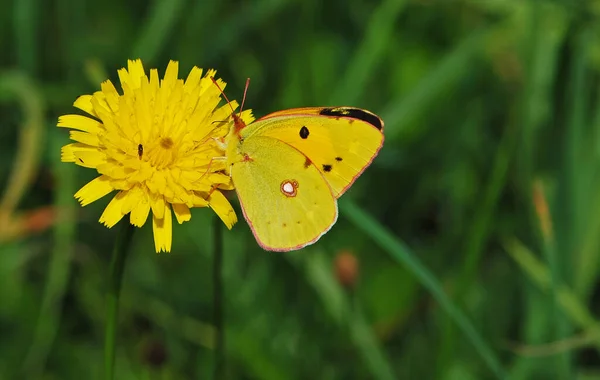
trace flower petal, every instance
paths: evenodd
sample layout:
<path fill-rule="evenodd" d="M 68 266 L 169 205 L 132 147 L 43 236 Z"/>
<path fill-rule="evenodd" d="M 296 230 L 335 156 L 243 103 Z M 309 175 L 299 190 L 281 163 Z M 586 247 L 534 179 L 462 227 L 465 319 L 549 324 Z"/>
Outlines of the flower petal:
<path fill-rule="evenodd" d="M 177 81 L 179 64 L 178 61 L 174 61 L 172 60 L 168 62 L 167 68 L 161 86 L 162 87 L 170 87 L 174 85 Z"/>
<path fill-rule="evenodd" d="M 189 221 L 191 218 L 191 212 L 189 208 L 186 205 L 182 204 L 172 204 L 173 210 L 175 214 L 178 223 L 181 224 L 184 222 Z"/>
<path fill-rule="evenodd" d="M 184 87 L 187 93 L 191 92 L 197 87 L 200 82 L 202 75 L 203 70 L 202 69 L 195 66 L 194 66 L 190 72 L 185 82 L 185 86 Z"/>
<path fill-rule="evenodd" d="M 101 198 L 109 193 L 115 189 L 111 184 L 109 177 L 104 176 L 100 176 L 90 182 L 83 187 L 75 194 L 75 198 L 78 199 L 82 206 L 85 206 Z"/>
<path fill-rule="evenodd" d="M 153 229 L 155 245 L 155 249 L 157 253 L 162 252 L 160 251 L 170 252 L 172 243 L 172 220 L 171 211 L 169 205 L 164 205 L 163 212 L 164 218 L 157 218 L 156 214 L 154 214 L 153 221 Z"/>
<path fill-rule="evenodd" d="M 73 104 L 73 106 L 93 116 L 97 116 L 97 115 L 91 102 L 92 96 L 93 95 L 82 95 L 77 98 Z"/>
<path fill-rule="evenodd" d="M 98 135 L 85 132 L 77 131 L 70 131 L 70 139 L 85 144 L 92 146 L 97 146 L 101 145 L 99 140 Z"/>
<path fill-rule="evenodd" d="M 126 191 L 120 191 L 111 201 L 105 209 L 99 220 L 99 222 L 105 225 L 106 227 L 111 228 L 121 220 L 125 214 L 122 211 L 124 202 L 126 201 L 128 192 Z"/>
<path fill-rule="evenodd" d="M 137 59 L 135 60 L 128 60 L 128 70 L 131 81 L 132 82 L 127 84 L 133 89 L 140 88 L 142 80 L 142 78 L 146 76 L 141 59 Z"/>
<path fill-rule="evenodd" d="M 164 215 L 165 205 L 165 200 L 163 196 L 161 195 L 154 195 L 152 196 L 150 206 L 151 204 L 152 211 L 155 217 L 159 219 L 163 219 Z"/>
<path fill-rule="evenodd" d="M 87 145 L 79 143 L 73 143 L 66 145 L 61 148 L 61 162 L 77 162 L 76 152 L 88 151 L 92 152 L 97 151 L 97 147 L 91 147 Z"/>
<path fill-rule="evenodd" d="M 91 149 L 89 150 L 78 150 L 73 152 L 76 159 L 74 162 L 79 166 L 91 168 L 95 168 L 102 164 L 106 162 L 106 155 L 102 152 L 96 149 Z"/>
<path fill-rule="evenodd" d="M 121 211 L 123 215 L 125 215 L 131 212 L 144 197 L 145 199 L 145 194 L 141 191 L 139 187 L 136 186 L 129 190 L 126 194 L 125 198 L 123 202 Z"/>
<path fill-rule="evenodd" d="M 102 91 L 111 110 L 116 114 L 119 110 L 119 100 L 120 96 L 113 84 L 110 80 L 107 80 L 101 83 L 101 87 Z"/>
<path fill-rule="evenodd" d="M 130 219 L 131 224 L 135 226 L 140 227 L 144 225 L 147 219 L 150 209 L 150 204 L 148 200 L 148 197 L 144 195 L 140 200 L 136 206 L 131 210 Z"/>
<path fill-rule="evenodd" d="M 58 118 L 57 127 L 65 127 L 75 129 L 86 132 L 96 134 L 100 132 L 103 128 L 101 123 L 91 118 L 85 116 L 79 115 L 63 115 Z"/>
<path fill-rule="evenodd" d="M 231 229 L 237 221 L 237 216 L 234 210 L 231 205 L 227 199 L 220 191 L 216 190 L 211 195 L 208 199 L 209 205 L 220 218 L 224 222 L 228 229 Z"/>

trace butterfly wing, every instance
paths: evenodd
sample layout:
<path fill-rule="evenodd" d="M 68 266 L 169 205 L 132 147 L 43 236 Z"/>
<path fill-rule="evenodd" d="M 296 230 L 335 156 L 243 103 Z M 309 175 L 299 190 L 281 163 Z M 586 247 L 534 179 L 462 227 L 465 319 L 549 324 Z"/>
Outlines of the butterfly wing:
<path fill-rule="evenodd" d="M 376 115 L 368 111 L 351 107 L 317 107 L 286 110 L 270 114 L 249 125 L 241 131 L 241 137 L 262 136 L 277 139 L 293 147 L 302 153 L 320 171 L 332 190 L 333 195 L 338 198 L 347 190 L 361 173 L 368 167 L 379 151 L 384 141 L 383 130 L 383 121 Z"/>
<path fill-rule="evenodd" d="M 316 241 L 331 228 L 337 218 L 337 204 L 326 181 L 314 165 L 307 164 L 307 158 L 296 149 L 276 139 L 262 136 L 254 136 L 244 139 L 239 145 L 239 152 L 245 159 L 232 164 L 231 174 L 245 218 L 248 222 L 258 243 L 266 250 L 285 251 L 299 249 Z"/>

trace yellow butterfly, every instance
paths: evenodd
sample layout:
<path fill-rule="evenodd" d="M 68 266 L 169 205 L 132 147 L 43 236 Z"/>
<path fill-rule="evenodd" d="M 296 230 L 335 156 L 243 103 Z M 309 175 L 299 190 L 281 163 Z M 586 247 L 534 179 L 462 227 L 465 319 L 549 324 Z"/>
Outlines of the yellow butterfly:
<path fill-rule="evenodd" d="M 246 125 L 239 115 L 232 114 L 234 125 L 227 139 L 227 165 L 245 217 L 259 245 L 266 250 L 277 251 L 288 251 L 300 249 L 315 242 L 333 226 L 338 216 L 337 200 L 369 165 L 378 153 L 384 141 L 382 120 L 377 115 L 362 109 L 351 107 L 309 107 L 285 110 L 272 113 Z"/>

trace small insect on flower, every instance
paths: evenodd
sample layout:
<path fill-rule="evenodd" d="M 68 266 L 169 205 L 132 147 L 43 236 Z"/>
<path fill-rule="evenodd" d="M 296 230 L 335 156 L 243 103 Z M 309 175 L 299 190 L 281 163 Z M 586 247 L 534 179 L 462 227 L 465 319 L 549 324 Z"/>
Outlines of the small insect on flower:
<path fill-rule="evenodd" d="M 232 110 L 229 105 L 218 107 L 222 95 L 211 79 L 217 72 L 209 69 L 203 77 L 201 68 L 194 67 L 185 81 L 178 78 L 178 62 L 172 61 L 168 64 L 164 77 L 160 80 L 156 69 L 151 69 L 149 77 L 145 73 L 141 60 L 128 60 L 128 67 L 117 71 L 123 92 L 120 94 L 109 79 L 101 84 L 101 90 L 91 95 L 81 95 L 73 105 L 89 115 L 70 114 L 59 117 L 58 126 L 72 129 L 69 136 L 75 142 L 62 147 L 61 160 L 94 169 L 100 174 L 76 193 L 75 197 L 85 206 L 116 190 L 117 192 L 100 217 L 100 222 L 111 228 L 126 215 L 130 213 L 130 223 L 138 227 L 144 225 L 151 210 L 156 251 L 170 251 L 172 243 L 172 210 L 179 224 L 191 219 L 191 207 L 211 207 L 229 229 L 237 222 L 237 217 L 229 202 L 220 190 L 231 190 L 233 186 L 227 168 L 223 141 L 231 127 L 230 117 Z M 253 121 L 252 113 L 246 112 L 241 115 L 246 123 Z M 218 83 L 222 89 L 226 84 L 219 78 Z M 238 103 L 232 102 L 235 109 Z"/>

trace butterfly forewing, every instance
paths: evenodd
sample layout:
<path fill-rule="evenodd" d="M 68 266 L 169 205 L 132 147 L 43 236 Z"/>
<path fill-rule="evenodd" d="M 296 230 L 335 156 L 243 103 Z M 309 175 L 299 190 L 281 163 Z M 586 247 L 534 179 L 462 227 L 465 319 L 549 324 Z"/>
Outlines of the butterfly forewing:
<path fill-rule="evenodd" d="M 384 138 L 382 133 L 383 123 L 377 116 L 367 111 L 348 107 L 339 107 L 335 108 L 304 108 L 293 110 L 280 111 L 266 116 L 251 124 L 242 131 L 242 137 L 260 136 L 269 137 L 279 140 L 293 147 L 303 154 L 307 159 L 304 166 L 308 168 L 312 164 L 319 170 L 330 186 L 333 195 L 337 198 L 341 196 L 372 161 L 382 146 Z"/>

